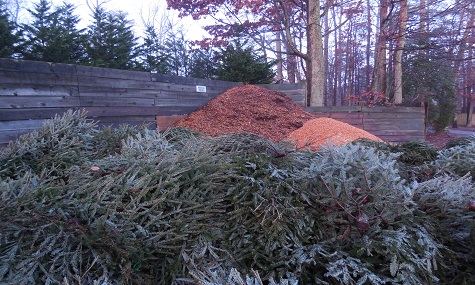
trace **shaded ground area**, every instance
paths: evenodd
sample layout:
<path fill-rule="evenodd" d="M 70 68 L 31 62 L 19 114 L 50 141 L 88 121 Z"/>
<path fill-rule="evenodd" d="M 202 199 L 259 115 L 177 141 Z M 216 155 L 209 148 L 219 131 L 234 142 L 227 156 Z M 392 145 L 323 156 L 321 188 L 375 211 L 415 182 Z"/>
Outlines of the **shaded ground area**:
<path fill-rule="evenodd" d="M 440 148 L 444 146 L 448 142 L 453 139 L 475 135 L 475 127 L 467 128 L 469 127 L 459 127 L 457 128 L 449 128 L 446 132 L 438 133 L 428 133 L 426 136 L 426 141 L 427 141 L 436 146 Z"/>

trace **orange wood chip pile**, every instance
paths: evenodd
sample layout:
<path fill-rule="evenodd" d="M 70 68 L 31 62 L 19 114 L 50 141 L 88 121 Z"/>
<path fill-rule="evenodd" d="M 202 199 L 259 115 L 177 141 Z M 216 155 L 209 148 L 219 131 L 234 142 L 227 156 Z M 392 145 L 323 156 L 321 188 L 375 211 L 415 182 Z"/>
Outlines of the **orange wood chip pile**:
<path fill-rule="evenodd" d="M 295 143 L 297 148 L 309 148 L 313 150 L 319 150 L 322 145 L 326 147 L 329 140 L 333 145 L 340 146 L 358 139 L 363 138 L 382 142 L 381 139 L 363 130 L 342 122 L 329 118 L 317 118 L 308 121 L 300 128 L 288 134 L 288 139 Z"/>
<path fill-rule="evenodd" d="M 276 142 L 286 138 L 289 133 L 303 126 L 305 122 L 315 117 L 305 110 L 288 96 L 282 92 L 269 90 L 264 88 L 251 85 L 244 85 L 236 87 L 230 89 L 212 100 L 206 105 L 200 108 L 183 119 L 179 120 L 175 125 L 188 128 L 197 131 L 213 136 L 227 133 L 248 132 L 256 134 Z"/>

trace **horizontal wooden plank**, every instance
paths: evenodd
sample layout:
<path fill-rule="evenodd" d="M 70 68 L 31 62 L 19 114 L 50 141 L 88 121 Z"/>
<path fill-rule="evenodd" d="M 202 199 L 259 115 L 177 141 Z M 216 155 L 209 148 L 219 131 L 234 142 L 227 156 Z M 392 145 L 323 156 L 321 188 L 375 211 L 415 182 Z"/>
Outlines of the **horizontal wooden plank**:
<path fill-rule="evenodd" d="M 76 73 L 76 65 L 60 63 L 43 62 L 39 61 L 21 60 L 0 58 L 0 70 L 11 71 L 26 73 L 45 73 L 68 74 L 72 75 Z"/>
<path fill-rule="evenodd" d="M 328 113 L 328 117 L 331 118 L 338 120 L 343 119 L 350 119 L 363 121 L 364 115 L 358 112 L 354 112 L 356 113 Z"/>
<path fill-rule="evenodd" d="M 361 107 L 359 106 L 326 106 L 322 107 L 307 107 L 305 108 L 308 112 L 313 113 L 321 113 L 319 112 L 328 113 L 338 112 L 342 113 L 347 112 L 347 113 L 356 112 L 361 112 Z"/>
<path fill-rule="evenodd" d="M 0 88 L 0 97 L 3 96 L 78 96 L 79 94 L 77 86 L 71 85 L 50 85 L 36 84 L 32 85 L 28 84 L 13 84 L 2 84 Z"/>
<path fill-rule="evenodd" d="M 15 109 L 20 108 L 30 108 L 37 107 L 41 108 L 48 107 L 75 107 L 79 106 L 79 97 L 65 96 L 27 96 L 23 97 L 17 96 L 2 96 L 0 102 L 0 109 L 4 108 L 8 109 L 9 108 Z"/>
<path fill-rule="evenodd" d="M 212 98 L 209 98 L 206 94 L 200 93 L 191 93 L 187 94 L 183 94 L 181 95 L 177 94 L 175 98 L 155 98 L 155 106 L 159 106 L 164 107 L 168 106 L 173 107 L 192 106 L 199 107 L 207 104 Z"/>
<path fill-rule="evenodd" d="M 424 132 L 422 132 L 418 130 L 379 130 L 373 130 L 369 131 L 369 130 L 367 131 L 377 136 L 406 136 L 415 137 L 424 136 Z"/>
<path fill-rule="evenodd" d="M 363 112 L 364 117 L 368 119 L 384 119 L 396 121 L 401 120 L 409 119 L 413 119 L 417 120 L 420 119 L 424 119 L 425 116 L 424 113 L 416 112 L 403 112 L 399 113 L 395 112 L 387 113 L 382 112 L 372 113 Z"/>
<path fill-rule="evenodd" d="M 199 109 L 201 107 L 189 106 L 182 106 L 178 107 L 174 106 L 164 107 L 157 106 L 157 111 L 156 115 L 160 116 L 177 115 L 186 115 L 191 113 Z"/>
<path fill-rule="evenodd" d="M 425 126 L 423 121 L 421 120 L 402 120 L 396 121 L 382 120 L 376 121 L 378 120 L 369 120 L 365 118 L 363 122 L 365 126 L 370 127 L 374 129 L 382 129 L 380 130 L 389 129 L 417 129 L 424 130 Z"/>
<path fill-rule="evenodd" d="M 396 143 L 396 144 L 409 141 L 425 141 L 425 137 L 423 136 L 380 136 L 381 139 L 386 142 L 392 143 Z"/>
<path fill-rule="evenodd" d="M 287 83 L 285 84 L 256 84 L 256 86 L 262 87 L 267 89 L 272 90 L 280 91 L 285 93 L 285 91 L 297 90 L 304 91 L 306 87 L 304 83 Z"/>
<path fill-rule="evenodd" d="M 23 130 L 29 130 L 37 128 L 41 126 L 43 126 L 42 125 L 44 121 L 42 120 L 20 120 L 16 121 L 0 121 L 0 132 L 6 131 Z"/>
<path fill-rule="evenodd" d="M 87 112 L 87 116 L 93 117 L 110 116 L 143 116 L 148 115 L 152 116 L 171 115 L 185 115 L 190 113 L 198 109 L 198 107 L 191 106 L 173 107 L 163 107 L 158 106 L 154 107 L 88 107 L 80 108 Z"/>
<path fill-rule="evenodd" d="M 304 97 L 304 91 L 302 90 L 280 90 L 280 92 L 290 97 L 296 97 L 303 99 Z"/>
<path fill-rule="evenodd" d="M 77 77 L 73 74 L 66 74 L 44 73 L 21 72 L 13 71 L 4 71 L 0 70 L 0 84 L 26 84 L 33 85 L 37 84 L 44 85 L 70 85 L 77 86 Z"/>
<path fill-rule="evenodd" d="M 424 108 L 420 107 L 399 107 L 401 106 L 393 107 L 388 107 L 376 106 L 374 107 L 361 107 L 361 111 L 365 113 L 388 113 L 386 114 L 393 113 L 420 113 L 424 114 Z"/>
<path fill-rule="evenodd" d="M 0 121 L 17 121 L 15 120 L 41 119 L 43 120 L 53 118 L 56 114 L 61 115 L 70 109 L 76 109 L 74 108 L 69 108 L 32 108 L 10 109 L 0 109 Z"/>
<path fill-rule="evenodd" d="M 105 88 L 103 87 L 116 88 L 120 88 L 149 89 L 154 89 L 150 81 L 142 81 L 131 78 L 123 78 L 105 77 L 91 76 L 87 76 L 77 75 L 78 84 L 80 87 L 80 92 L 82 86 L 95 86 Z"/>
<path fill-rule="evenodd" d="M 173 115 L 171 116 L 156 116 L 156 121 L 157 129 L 161 131 L 163 131 L 174 125 L 175 123 L 184 118 L 188 116 L 186 115 Z"/>
<path fill-rule="evenodd" d="M 78 77 L 85 78 L 99 78 L 120 79 L 127 80 L 142 81 L 147 82 L 151 81 L 150 73 L 146 72 L 135 71 L 115 69 L 103 68 L 88 66 L 76 65 L 76 73 Z"/>
<path fill-rule="evenodd" d="M 155 116 L 151 115 L 153 116 L 125 116 L 127 117 L 121 116 L 98 116 L 94 117 L 94 121 L 98 122 L 102 124 L 109 123 L 119 123 L 117 124 L 126 123 L 130 123 L 132 122 L 140 124 L 153 122 L 151 123 L 155 124 Z"/>
<path fill-rule="evenodd" d="M 144 89 L 135 89 L 124 87 L 120 88 L 107 86 L 85 86 L 81 85 L 79 88 L 79 92 L 80 96 L 97 97 L 114 97 L 112 98 L 121 97 L 130 97 L 151 98 L 155 98 L 160 91 L 156 90 Z"/>
<path fill-rule="evenodd" d="M 80 106 L 83 107 L 118 107 L 116 106 L 129 107 L 140 106 L 147 107 L 154 106 L 154 99 L 139 98 L 127 97 L 116 97 L 118 98 L 110 97 L 98 97 L 80 96 Z"/>
<path fill-rule="evenodd" d="M 80 94 L 83 90 L 83 86 L 95 87 L 104 88 L 119 88 L 126 89 L 147 90 L 151 90 L 155 91 L 160 90 L 166 91 L 183 92 L 196 92 L 196 86 L 192 85 L 187 85 L 167 83 L 155 82 L 143 82 L 135 80 L 122 79 L 114 78 L 104 78 L 94 77 L 78 76 L 78 81 Z M 220 88 L 216 87 L 211 89 L 207 92 L 220 93 L 224 92 L 225 88 Z"/>
<path fill-rule="evenodd" d="M 138 127 L 145 127 L 148 129 L 154 130 L 156 129 L 156 125 L 154 121 L 150 121 L 145 122 L 141 121 L 130 121 L 110 122 L 104 122 L 98 121 L 97 125 L 99 129 L 105 127 L 118 128 L 124 125 L 126 125 Z"/>
<path fill-rule="evenodd" d="M 16 141 L 20 136 L 25 135 L 35 130 L 36 129 L 21 129 L 19 130 L 8 130 L 0 131 L 0 146 L 4 146 L 10 142 Z"/>
<path fill-rule="evenodd" d="M 153 115 L 138 115 L 134 116 L 125 116 L 127 117 L 121 116 L 97 116 L 96 118 L 100 120 L 102 122 L 117 122 L 121 121 L 140 122 L 145 122 L 143 121 L 151 122 L 149 121 L 155 122 L 155 116 Z"/>
<path fill-rule="evenodd" d="M 156 107 L 86 107 L 80 108 L 87 112 L 86 116 L 93 117 L 110 117 L 123 116 L 121 117 L 128 116 L 156 116 L 158 113 L 160 108 Z"/>
<path fill-rule="evenodd" d="M 177 84 L 190 85 L 197 86 L 195 85 L 206 86 L 208 90 L 208 88 L 212 88 L 219 87 L 228 89 L 237 86 L 242 85 L 242 83 L 236 82 L 232 82 L 216 80 L 202 79 L 198 78 L 184 77 L 172 75 L 156 73 L 151 73 L 151 81 L 155 82 L 170 83 Z"/>

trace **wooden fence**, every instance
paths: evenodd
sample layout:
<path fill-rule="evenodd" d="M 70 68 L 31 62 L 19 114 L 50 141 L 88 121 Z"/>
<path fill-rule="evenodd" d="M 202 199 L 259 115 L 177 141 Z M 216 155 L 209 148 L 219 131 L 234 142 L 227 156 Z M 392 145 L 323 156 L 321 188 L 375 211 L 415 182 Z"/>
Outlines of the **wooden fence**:
<path fill-rule="evenodd" d="M 49 119 L 70 109 L 85 109 L 88 115 L 104 125 L 130 124 L 135 125 L 150 124 L 150 128 L 164 129 L 171 125 L 178 119 L 194 111 L 228 89 L 242 83 L 190 78 L 143 72 L 118 70 L 76 65 L 4 59 L 0 59 L 0 145 L 4 145 L 21 135 L 39 127 L 45 119 Z M 366 130 L 387 141 L 394 142 L 416 139 L 424 139 L 424 108 L 414 108 L 320 107 L 307 109 L 318 116 L 325 116 L 346 122 Z M 281 91 L 303 106 L 305 98 L 305 83 L 297 84 L 282 84 L 260 85 L 266 88 Z"/>
<path fill-rule="evenodd" d="M 377 136 L 385 141 L 394 143 L 412 140 L 425 140 L 425 111 L 423 107 L 372 107 L 354 106 L 350 107 L 346 106 L 340 107 L 307 107 L 307 110 L 318 117 L 327 117 L 335 119 L 365 130 L 372 134 Z"/>
<path fill-rule="evenodd" d="M 88 115 L 104 125 L 132 124 L 133 125 L 150 124 L 150 128 L 155 128 L 156 116 L 164 116 L 189 114 L 228 89 L 243 83 L 199 79 L 144 72 L 130 71 L 66 64 L 4 59 L 0 59 L 0 146 L 5 144 L 21 135 L 39 127 L 45 119 L 53 118 L 55 114 L 61 114 L 70 109 L 83 109 L 87 111 Z M 280 90 L 290 96 L 296 101 L 303 104 L 304 96 L 304 84 L 274 85 L 261 85 L 266 88 Z"/>

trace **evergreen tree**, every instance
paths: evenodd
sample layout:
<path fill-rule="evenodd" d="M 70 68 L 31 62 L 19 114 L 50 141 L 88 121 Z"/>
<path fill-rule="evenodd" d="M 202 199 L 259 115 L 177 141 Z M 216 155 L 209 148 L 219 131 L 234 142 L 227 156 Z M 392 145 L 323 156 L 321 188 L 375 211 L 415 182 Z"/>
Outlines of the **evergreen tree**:
<path fill-rule="evenodd" d="M 6 4 L 4 1 L 0 0 L 0 58 L 9 58 L 13 56 L 15 52 L 15 45 L 19 42 L 19 37 L 16 31 L 16 26 L 14 22 L 10 21 L 8 13 L 6 8 Z"/>
<path fill-rule="evenodd" d="M 52 4 L 47 0 L 41 0 L 35 6 L 34 10 L 28 10 L 34 20 L 31 24 L 21 25 L 24 31 L 24 35 L 22 45 L 22 55 L 24 59 L 45 61 L 67 63 L 80 63 L 84 57 L 84 43 L 85 39 L 81 31 L 76 28 L 80 20 L 79 17 L 73 14 L 75 7 L 71 4 L 65 4 L 52 11 Z"/>
<path fill-rule="evenodd" d="M 170 67 L 170 73 L 174 75 L 181 76 L 188 76 L 189 72 L 189 61 L 190 63 L 189 52 L 186 46 L 190 43 L 185 39 L 184 31 L 180 28 L 177 32 L 171 27 L 167 36 L 167 40 L 165 42 L 166 51 L 168 55 L 168 64 Z"/>
<path fill-rule="evenodd" d="M 94 23 L 89 26 L 88 33 L 90 43 L 87 48 L 87 52 L 89 57 L 89 64 L 99 67 L 122 69 L 128 70 L 135 69 L 134 62 L 137 55 L 137 39 L 134 35 L 129 20 L 126 19 L 127 14 L 122 12 L 108 12 L 99 5 L 94 8 L 93 15 Z"/>
<path fill-rule="evenodd" d="M 141 70 L 148 71 L 153 71 L 164 74 L 169 72 L 168 60 L 168 56 L 165 52 L 164 46 L 160 43 L 160 39 L 153 25 L 147 25 L 145 30 L 145 34 L 144 43 L 141 45 L 139 53 L 139 65 Z"/>
<path fill-rule="evenodd" d="M 197 49 L 192 51 L 191 55 L 189 76 L 191 77 L 207 79 L 215 79 L 217 75 L 217 71 L 216 64 L 213 60 L 215 57 L 215 52 L 211 49 L 207 50 L 203 49 Z"/>
<path fill-rule="evenodd" d="M 218 79 L 227 81 L 242 82 L 252 84 L 264 84 L 271 83 L 274 76 L 275 75 L 271 67 L 276 63 L 274 62 L 267 62 L 265 57 L 256 55 L 251 47 L 245 47 L 239 41 L 235 41 L 234 44 L 229 44 L 219 57 L 220 61 L 217 72 L 218 72 Z"/>
<path fill-rule="evenodd" d="M 452 121 L 456 108 L 456 102 L 457 98 L 455 89 L 456 83 L 456 79 L 450 64 L 439 55 L 435 53 L 431 54 L 422 54 L 417 51 L 413 53 L 407 53 L 406 60 L 403 61 L 405 73 L 403 76 L 403 89 L 404 99 L 405 105 L 420 106 L 423 101 L 429 105 L 428 118 L 429 121 L 437 131 L 443 131 Z"/>

